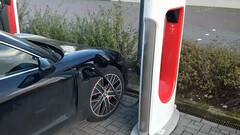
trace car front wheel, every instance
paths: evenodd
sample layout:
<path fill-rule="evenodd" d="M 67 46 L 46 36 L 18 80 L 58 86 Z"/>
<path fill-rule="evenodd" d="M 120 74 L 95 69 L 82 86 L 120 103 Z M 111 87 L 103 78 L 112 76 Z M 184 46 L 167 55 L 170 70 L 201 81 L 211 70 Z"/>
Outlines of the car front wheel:
<path fill-rule="evenodd" d="M 105 119 L 109 117 L 117 108 L 119 104 L 119 102 L 117 99 L 112 87 L 109 84 L 105 79 L 101 77 L 102 78 L 97 79 L 92 88 L 90 97 L 89 102 L 89 111 L 90 113 L 88 119 L 90 121 L 100 121 Z M 112 84 L 119 98 L 120 99 L 121 99 L 125 88 L 124 79 L 122 73 L 116 68 L 112 66 L 108 66 L 104 71 L 103 74 Z"/>

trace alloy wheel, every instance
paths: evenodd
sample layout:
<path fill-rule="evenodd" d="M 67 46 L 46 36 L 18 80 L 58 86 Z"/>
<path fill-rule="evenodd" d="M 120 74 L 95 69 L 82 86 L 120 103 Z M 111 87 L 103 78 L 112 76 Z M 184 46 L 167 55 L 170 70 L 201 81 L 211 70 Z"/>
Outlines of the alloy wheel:
<path fill-rule="evenodd" d="M 97 82 L 93 88 L 90 99 L 90 106 L 92 111 L 95 115 L 99 117 L 103 117 L 109 114 L 116 108 L 119 103 L 114 92 L 113 93 L 113 89 L 105 79 L 101 78 L 97 81 Z M 110 73 L 108 74 L 106 74 L 105 77 L 111 82 L 113 87 L 114 87 L 119 98 L 121 97 L 122 92 L 123 88 L 121 80 L 116 74 Z"/>

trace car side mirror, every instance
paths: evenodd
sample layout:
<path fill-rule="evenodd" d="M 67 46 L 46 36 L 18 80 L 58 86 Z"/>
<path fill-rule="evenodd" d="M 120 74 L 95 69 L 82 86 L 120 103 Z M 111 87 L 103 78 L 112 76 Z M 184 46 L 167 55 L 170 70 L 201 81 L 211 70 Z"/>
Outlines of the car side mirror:
<path fill-rule="evenodd" d="M 50 60 L 43 58 L 39 58 L 38 62 L 39 64 L 39 72 L 40 76 L 44 76 L 48 75 L 52 73 L 56 70 L 56 67 L 55 67 L 53 62 Z"/>

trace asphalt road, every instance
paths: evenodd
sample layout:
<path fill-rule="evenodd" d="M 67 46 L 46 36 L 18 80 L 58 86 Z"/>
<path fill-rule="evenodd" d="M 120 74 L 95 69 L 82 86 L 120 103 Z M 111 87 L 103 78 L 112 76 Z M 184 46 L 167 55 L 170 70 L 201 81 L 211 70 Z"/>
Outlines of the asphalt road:
<path fill-rule="evenodd" d="M 193 7 L 187 6 L 186 9 L 185 21 L 184 32 L 184 39 L 196 41 L 200 43 L 207 44 L 235 44 L 239 44 L 240 40 L 240 29 L 239 25 L 240 19 L 240 10 L 238 9 L 217 8 L 201 7 Z M 26 0 L 28 3 L 28 9 L 32 11 L 41 8 L 43 12 L 47 6 L 61 14 L 66 14 L 66 16 L 71 18 L 76 15 L 79 16 L 85 16 L 89 12 L 98 12 L 100 5 L 104 9 L 111 9 L 114 2 L 108 1 L 100 1 L 88 0 L 89 1 L 78 0 Z M 124 10 L 128 16 L 128 22 L 136 28 L 138 28 L 139 13 L 140 5 L 139 3 L 132 3 L 124 2 L 123 5 Z M 25 0 L 19 0 L 20 3 Z"/>

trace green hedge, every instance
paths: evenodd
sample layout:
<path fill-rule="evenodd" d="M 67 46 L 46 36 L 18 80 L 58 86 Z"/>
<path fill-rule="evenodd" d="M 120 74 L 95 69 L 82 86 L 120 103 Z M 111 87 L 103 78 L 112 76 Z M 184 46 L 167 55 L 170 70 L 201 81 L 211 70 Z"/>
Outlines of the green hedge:
<path fill-rule="evenodd" d="M 18 6 L 21 12 L 20 16 L 20 23 L 25 25 L 21 25 L 21 33 L 29 33 L 43 36 L 55 39 L 62 41 L 92 46 L 92 47 L 107 48 L 119 51 L 125 58 L 130 61 L 136 58 L 136 54 L 137 36 L 137 30 L 132 28 L 128 23 L 128 17 L 122 6 L 122 2 L 115 2 L 112 9 L 107 10 L 103 10 L 100 5 L 98 13 L 93 12 L 89 12 L 85 17 L 81 17 L 77 16 L 70 18 L 68 18 L 64 15 L 59 14 L 48 7 L 43 11 L 40 9 L 36 9 L 33 13 L 33 15 L 29 15 L 29 11 L 27 11 L 26 6 L 26 2 Z"/>
<path fill-rule="evenodd" d="M 178 93 L 181 97 L 181 95 L 198 100 L 206 101 L 212 104 L 216 104 L 218 106 L 224 105 L 228 105 L 228 107 L 235 107 L 240 109 L 240 61 L 239 52 L 233 52 L 228 49 L 219 47 L 198 45 L 192 42 L 183 42 L 179 69 L 178 84 Z"/>

